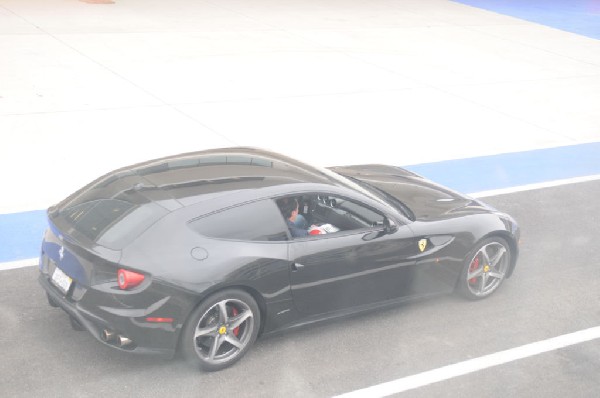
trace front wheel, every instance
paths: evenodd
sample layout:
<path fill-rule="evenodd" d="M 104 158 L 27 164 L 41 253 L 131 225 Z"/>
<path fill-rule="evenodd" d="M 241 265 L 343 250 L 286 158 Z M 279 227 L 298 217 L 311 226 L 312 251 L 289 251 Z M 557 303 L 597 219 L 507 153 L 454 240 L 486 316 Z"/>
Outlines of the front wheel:
<path fill-rule="evenodd" d="M 459 282 L 459 291 L 466 297 L 473 300 L 485 298 L 497 290 L 504 280 L 511 263 L 511 256 L 510 247 L 504 238 L 494 237 L 483 240 L 468 254 Z"/>
<path fill-rule="evenodd" d="M 238 290 L 224 290 L 211 296 L 198 306 L 189 318 L 182 336 L 181 348 L 183 356 L 189 361 L 206 371 L 217 371 L 232 365 L 244 355 L 257 338 L 260 322 L 260 314 L 258 306 L 255 301 L 248 293 Z"/>

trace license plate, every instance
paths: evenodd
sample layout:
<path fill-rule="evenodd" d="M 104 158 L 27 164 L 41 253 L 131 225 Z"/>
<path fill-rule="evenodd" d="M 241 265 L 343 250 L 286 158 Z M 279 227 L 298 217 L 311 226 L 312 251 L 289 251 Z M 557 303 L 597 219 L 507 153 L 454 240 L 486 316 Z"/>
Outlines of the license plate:
<path fill-rule="evenodd" d="M 71 285 L 73 280 L 68 276 L 59 268 L 57 267 L 53 273 L 52 278 L 51 278 L 53 283 L 60 289 L 65 293 L 67 293 Z"/>

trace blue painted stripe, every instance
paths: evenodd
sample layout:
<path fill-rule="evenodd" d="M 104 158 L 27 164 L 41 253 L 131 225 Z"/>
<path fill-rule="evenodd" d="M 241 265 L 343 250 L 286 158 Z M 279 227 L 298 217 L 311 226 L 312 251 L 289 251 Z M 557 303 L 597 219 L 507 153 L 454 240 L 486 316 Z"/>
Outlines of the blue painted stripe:
<path fill-rule="evenodd" d="M 512 187 L 557 180 L 600 174 L 600 142 L 506 154 L 406 166 L 406 168 L 441 184 L 461 192 L 478 192 Z"/>
<path fill-rule="evenodd" d="M 46 213 L 44 210 L 31 211 L 18 213 L 0 215 L 0 263 L 24 259 L 38 257 L 43 233 L 47 226 Z"/>
<path fill-rule="evenodd" d="M 478 192 L 564 179 L 600 174 L 600 143 L 593 143 L 515 153 L 446 161 L 408 166 L 406 168 L 444 185 L 461 192 Z M 0 263 L 38 257 L 43 232 L 47 226 L 45 210 L 39 210 L 19 213 L 0 215 Z"/>
<path fill-rule="evenodd" d="M 481 0 L 454 0 L 460 3 L 507 15 L 589 37 L 600 40 L 600 1 L 595 0 Z"/>

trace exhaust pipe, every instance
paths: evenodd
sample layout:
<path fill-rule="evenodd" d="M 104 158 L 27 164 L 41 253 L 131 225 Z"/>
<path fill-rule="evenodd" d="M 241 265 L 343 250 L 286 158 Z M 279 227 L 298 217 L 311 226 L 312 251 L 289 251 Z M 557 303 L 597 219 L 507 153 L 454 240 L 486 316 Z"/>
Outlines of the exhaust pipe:
<path fill-rule="evenodd" d="M 132 340 L 124 336 L 120 335 L 118 337 L 118 345 L 121 347 L 125 347 L 131 344 L 132 342 Z"/>
<path fill-rule="evenodd" d="M 114 344 L 122 348 L 128 347 L 133 343 L 132 340 L 122 335 L 119 335 L 113 331 L 107 329 L 103 329 L 101 336 L 102 340 L 108 343 Z"/>
<path fill-rule="evenodd" d="M 104 329 L 101 335 L 103 341 L 108 342 L 110 342 L 116 339 L 117 337 L 116 333 L 107 329 Z"/>

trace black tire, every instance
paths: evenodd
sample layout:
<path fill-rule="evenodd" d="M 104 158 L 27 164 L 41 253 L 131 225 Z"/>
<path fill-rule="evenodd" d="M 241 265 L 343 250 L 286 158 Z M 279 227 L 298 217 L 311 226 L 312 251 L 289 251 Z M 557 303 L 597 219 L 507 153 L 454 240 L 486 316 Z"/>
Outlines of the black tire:
<path fill-rule="evenodd" d="M 47 299 L 49 305 L 55 308 L 59 307 L 59 306 L 55 301 L 50 295 L 49 293 L 46 293 Z"/>
<path fill-rule="evenodd" d="M 184 329 L 180 346 L 182 354 L 187 361 L 205 371 L 215 371 L 223 369 L 232 365 L 243 357 L 256 340 L 260 326 L 260 310 L 255 300 L 246 292 L 235 289 L 229 289 L 215 293 L 202 302 L 191 314 Z"/>
<path fill-rule="evenodd" d="M 463 269 L 458 284 L 458 291 L 465 297 L 471 300 L 477 300 L 485 298 L 489 296 L 497 290 L 503 282 L 510 267 L 511 261 L 511 255 L 510 246 L 506 240 L 500 237 L 491 237 L 480 241 L 469 253 L 465 259 Z"/>

